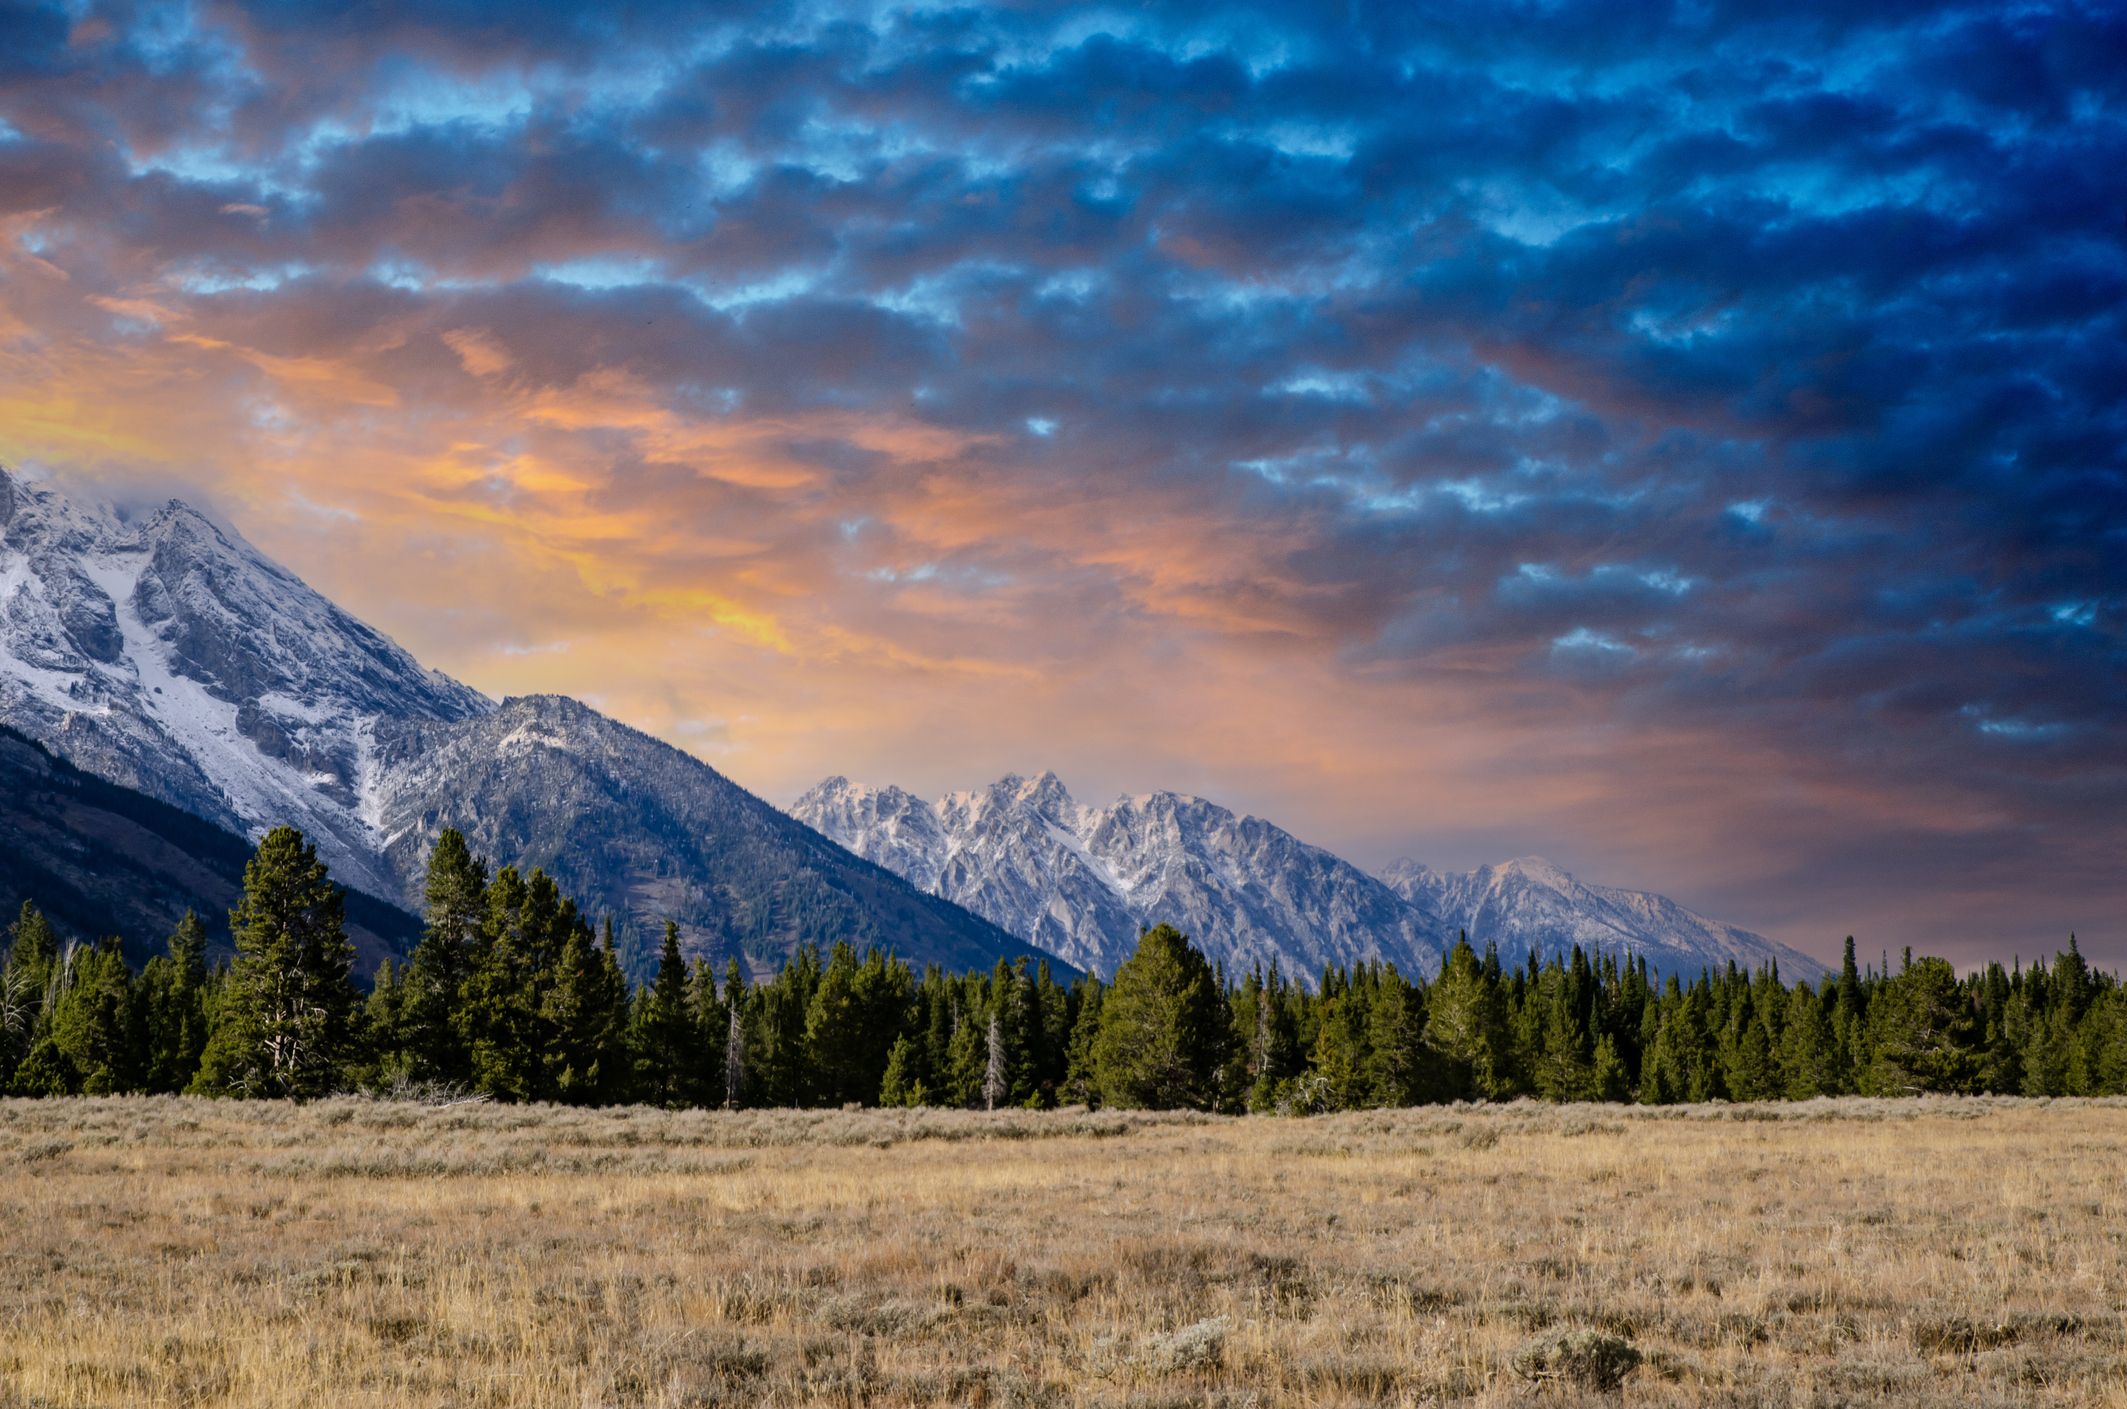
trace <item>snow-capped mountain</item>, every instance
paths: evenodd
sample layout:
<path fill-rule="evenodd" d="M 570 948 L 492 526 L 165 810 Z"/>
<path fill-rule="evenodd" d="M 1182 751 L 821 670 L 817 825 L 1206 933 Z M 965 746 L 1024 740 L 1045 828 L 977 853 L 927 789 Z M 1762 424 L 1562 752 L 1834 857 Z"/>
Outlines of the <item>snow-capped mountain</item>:
<path fill-rule="evenodd" d="M 1103 809 L 1078 804 L 1052 773 L 925 801 L 897 787 L 874 788 L 831 777 L 800 798 L 791 814 L 857 853 L 1087 969 L 1107 975 L 1132 952 L 1139 927 L 1164 921 L 1181 928 L 1232 971 L 1275 959 L 1286 972 L 1308 982 L 1325 964 L 1389 958 L 1408 972 L 1431 973 L 1459 931 L 1480 948 L 1495 940 L 1507 961 L 1583 948 L 1644 955 L 1657 973 L 1689 975 L 1733 961 L 1748 969 L 1772 960 L 1790 977 L 1821 975 L 1822 963 L 1765 937 L 1708 919 L 1662 896 L 1586 884 L 1537 857 L 1463 873 L 1441 873 L 1405 860 L 1376 877 L 1261 820 L 1173 792 L 1121 799 Z"/>
<path fill-rule="evenodd" d="M 983 789 L 926 802 L 898 788 L 868 788 L 836 776 L 821 783 L 792 806 L 792 815 L 848 848 L 1082 968 L 1109 975 L 1133 950 L 1141 927 L 1172 923 L 1233 972 L 1275 963 L 1287 974 L 1309 982 L 1325 965 L 1387 959 L 1407 972 L 1431 973 L 1439 963 L 1443 927 L 1425 906 L 1404 900 L 1366 872 L 1257 818 L 1240 816 L 1210 802 L 1169 792 L 1122 798 L 1104 808 L 1079 804 L 1052 773 L 1033 778 L 1008 777 Z"/>
<path fill-rule="evenodd" d="M 870 939 L 914 962 L 968 967 L 1027 950 L 1020 940 L 815 836 L 702 763 L 567 699 L 494 700 L 421 664 L 219 524 L 177 501 L 137 518 L 71 501 L 0 470 L 0 720 L 85 772 L 164 800 L 216 825 L 255 836 L 283 821 L 302 828 L 342 883 L 417 908 L 428 847 L 442 826 L 456 825 L 496 864 L 543 865 L 596 910 L 614 915 L 639 946 L 653 943 L 667 917 L 679 921 L 689 952 L 771 969 L 798 944 Z"/>
<path fill-rule="evenodd" d="M 0 718 L 82 768 L 236 830 L 287 821 L 305 830 L 341 880 L 382 896 L 397 892 L 396 880 L 380 867 L 363 807 L 378 732 L 409 721 L 459 722 L 494 708 L 486 696 L 424 668 L 395 644 L 333 605 L 229 530 L 175 500 L 134 522 L 31 486 L 0 470 Z"/>
<path fill-rule="evenodd" d="M 1466 872 L 1440 872 L 1406 859 L 1389 866 L 1381 876 L 1398 894 L 1439 914 L 1452 933 L 1464 930 L 1475 947 L 1496 942 L 1505 962 L 1521 963 L 1532 950 L 1545 955 L 1577 944 L 1588 950 L 1645 955 L 1653 971 L 1686 977 L 1733 962 L 1746 970 L 1774 961 L 1786 978 L 1815 978 L 1827 971 L 1820 961 L 1761 935 L 1709 919 L 1659 895 L 1585 883 L 1544 859 L 1531 856 Z"/>

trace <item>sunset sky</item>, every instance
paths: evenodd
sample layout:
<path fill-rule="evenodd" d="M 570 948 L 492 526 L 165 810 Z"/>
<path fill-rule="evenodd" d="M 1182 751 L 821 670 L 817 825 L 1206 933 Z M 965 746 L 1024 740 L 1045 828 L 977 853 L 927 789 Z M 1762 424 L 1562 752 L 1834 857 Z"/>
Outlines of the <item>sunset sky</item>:
<path fill-rule="evenodd" d="M 934 793 L 1052 767 L 1084 799 L 1171 786 L 1257 813 L 1371 867 L 1405 854 L 1453 867 L 1538 851 L 1594 880 L 1650 888 L 1824 956 L 1914 945 L 1963 960 L 2051 950 L 2073 928 L 2108 963 L 2127 962 L 2127 18 L 2120 5 L 1574 4 L 1006 7 L 624 5 L 577 12 L 464 1 L 288 4 L 0 7 L 0 460 L 113 497 L 196 500 L 430 663 L 492 693 L 570 692 L 692 751 L 779 804 L 830 772 Z"/>

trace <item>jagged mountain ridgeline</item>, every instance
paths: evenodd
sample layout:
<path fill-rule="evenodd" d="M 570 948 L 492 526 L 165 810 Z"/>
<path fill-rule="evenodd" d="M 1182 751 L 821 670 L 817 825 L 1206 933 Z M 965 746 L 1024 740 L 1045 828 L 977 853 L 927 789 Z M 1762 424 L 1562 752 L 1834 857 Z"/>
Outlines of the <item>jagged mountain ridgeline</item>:
<path fill-rule="evenodd" d="M 1107 974 L 1131 954 L 1141 928 L 1172 923 L 1233 972 L 1274 964 L 1305 983 L 1327 966 L 1389 960 L 1411 974 L 1436 969 L 1447 930 L 1432 911 L 1399 897 L 1378 879 L 1260 819 L 1244 817 L 1198 798 L 1167 792 L 1122 798 L 1103 808 L 1077 803 L 1053 773 L 1031 779 L 1009 776 L 986 788 L 926 802 L 899 788 L 869 788 L 836 776 L 818 785 L 793 805 L 792 814 L 840 843 L 1087 970 Z"/>
<path fill-rule="evenodd" d="M 898 788 L 865 786 L 834 776 L 797 801 L 792 814 L 858 853 L 1092 971 L 1107 973 L 1129 953 L 1141 927 L 1175 924 L 1233 972 L 1274 962 L 1287 974 L 1309 983 L 1326 965 L 1388 959 L 1410 974 L 1433 972 L 1445 947 L 1465 932 L 1477 946 L 1495 942 L 1507 963 L 1583 948 L 1644 955 L 1657 973 L 1688 975 L 1734 962 L 1748 969 L 1773 961 L 1790 977 L 1822 974 L 1821 963 L 1764 937 L 1707 919 L 1661 896 L 1588 885 L 1536 857 L 1463 873 L 1438 873 L 1406 860 L 1377 877 L 1258 818 L 1243 816 L 1203 799 L 1165 792 L 1122 798 L 1103 808 L 1079 804 L 1054 775 L 1008 777 L 986 788 L 926 801 Z"/>
<path fill-rule="evenodd" d="M 432 670 L 268 559 L 229 528 L 177 501 L 136 517 L 69 499 L 0 469 L 0 721 L 78 769 L 156 799 L 231 832 L 257 833 L 283 821 L 303 829 L 343 884 L 402 905 L 417 905 L 428 847 L 443 826 L 457 826 L 497 864 L 543 865 L 586 904 L 619 919 L 635 956 L 674 918 L 689 953 L 772 971 L 799 945 L 849 939 L 891 948 L 914 963 L 965 968 L 1030 951 L 1022 940 L 823 839 L 697 760 L 567 699 L 495 700 Z"/>

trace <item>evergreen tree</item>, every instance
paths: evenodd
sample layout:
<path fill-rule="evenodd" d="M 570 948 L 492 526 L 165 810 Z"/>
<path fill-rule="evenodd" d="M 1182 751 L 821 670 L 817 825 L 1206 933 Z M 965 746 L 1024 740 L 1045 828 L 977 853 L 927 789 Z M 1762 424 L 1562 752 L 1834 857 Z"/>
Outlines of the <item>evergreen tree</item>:
<path fill-rule="evenodd" d="M 738 963 L 735 958 L 728 966 L 724 994 L 727 1023 L 724 1047 L 723 1105 L 726 1110 L 737 1110 L 746 1099 L 749 1080 L 745 1018 L 748 1002 L 748 992 Z"/>
<path fill-rule="evenodd" d="M 412 1064 L 406 1049 L 405 1035 L 408 992 L 404 970 L 388 956 L 379 966 L 366 999 L 359 1009 L 357 1048 L 363 1053 L 362 1059 L 355 1061 L 349 1073 L 357 1086 L 371 1090 L 388 1090 L 413 1077 Z"/>
<path fill-rule="evenodd" d="M 891 1107 L 914 1107 L 926 1104 L 924 1084 L 917 1069 L 921 1061 L 920 1048 L 909 1037 L 896 1038 L 890 1052 L 879 1095 L 879 1104 Z"/>
<path fill-rule="evenodd" d="M 1084 985 L 1068 1045 L 1063 1093 L 1064 1101 L 1089 1107 L 1099 1104 L 1100 1090 L 1095 1064 L 1097 1040 L 1102 1023 L 1106 989 L 1097 979 L 1088 979 Z"/>
<path fill-rule="evenodd" d="M 205 1000 L 208 977 L 206 961 L 207 935 L 205 925 L 189 908 L 167 941 L 166 953 L 152 958 L 144 968 L 139 988 L 145 1028 L 144 1089 L 158 1094 L 182 1091 L 197 1075 L 207 1039 Z"/>
<path fill-rule="evenodd" d="M 580 922 L 570 928 L 542 1003 L 542 1027 L 553 1036 L 544 1056 L 543 1088 L 565 1103 L 604 1104 L 633 1095 L 633 1067 L 629 1045 L 629 1000 L 610 921 L 606 922 L 602 944 L 594 943 L 589 925 Z"/>
<path fill-rule="evenodd" d="M 470 1054 L 458 1016 L 487 914 L 487 877 L 485 869 L 472 855 L 462 834 L 455 828 L 443 829 L 431 851 L 424 889 L 426 924 L 406 973 L 403 1039 L 412 1072 L 421 1078 L 458 1083 L 469 1082 L 473 1077 Z"/>
<path fill-rule="evenodd" d="M 16 1066 L 26 1058 L 36 1039 L 47 992 L 55 980 L 60 951 L 56 933 L 36 905 L 25 899 L 9 932 L 9 944 L 5 963 L 0 965 L 0 1081 L 11 1080 Z M 39 1077 L 40 1084 L 48 1082 L 50 1077 Z M 49 1055 L 42 1065 L 51 1066 Z"/>
<path fill-rule="evenodd" d="M 867 1023 L 858 988 L 859 966 L 854 949 L 845 942 L 835 944 L 808 1006 L 805 1025 L 805 1042 L 811 1099 L 830 1105 L 871 1102 L 879 1096 L 881 1074 L 867 1049 Z"/>
<path fill-rule="evenodd" d="M 466 1055 L 468 1075 L 480 1093 L 503 1100 L 528 1100 L 537 1084 L 538 1053 L 529 957 L 520 929 L 526 886 L 515 868 L 503 867 L 485 889 L 482 917 L 453 1019 L 454 1031 Z"/>
<path fill-rule="evenodd" d="M 52 1041 L 76 1077 L 72 1089 L 88 1095 L 116 1094 L 137 1089 L 143 1035 L 136 1020 L 131 975 L 117 938 L 109 938 L 91 948 L 71 948 L 62 959 L 63 977 L 57 988 L 47 1026 Z"/>
<path fill-rule="evenodd" d="M 1141 934 L 1136 953 L 1119 967 L 1104 1000 L 1092 1057 L 1093 1077 L 1104 1105 L 1164 1109 L 1181 1107 L 1210 1108 L 1217 1096 L 1215 1080 L 1228 1038 L 1224 1002 L 1205 957 L 1178 930 L 1163 924 Z"/>
<path fill-rule="evenodd" d="M 1925 1092 L 1961 1092 L 1967 1090 L 1977 1067 L 1975 1021 L 1969 999 L 1961 992 L 1953 969 L 1946 960 L 1924 957 L 1916 961 L 1909 958 L 1901 973 L 1883 986 L 1870 1002 L 1871 1045 L 1875 1056 L 1869 1072 L 1871 1092 L 1880 1095 L 1901 1095 Z"/>
<path fill-rule="evenodd" d="M 1503 997 L 1498 986 L 1496 950 L 1491 953 L 1489 963 L 1481 964 L 1466 942 L 1457 941 L 1438 980 L 1429 992 L 1426 1040 L 1440 1061 L 1445 1089 L 1451 1099 L 1501 1099 L 1513 1093 L 1507 1057 L 1507 1027 Z"/>
<path fill-rule="evenodd" d="M 1781 1094 L 1796 1100 L 1836 1094 L 1840 1084 L 1839 1048 L 1822 1003 L 1806 984 L 1798 984 L 1789 996 L 1779 1059 Z"/>
<path fill-rule="evenodd" d="M 213 1094 L 311 1097 L 328 1093 L 340 1084 L 357 996 L 350 974 L 354 951 L 343 925 L 343 895 L 299 830 L 282 825 L 267 834 L 246 867 L 242 897 L 230 917 L 236 953 L 195 1085 Z"/>
<path fill-rule="evenodd" d="M 994 1111 L 1000 1102 L 1007 1100 L 1010 1088 L 1007 1073 L 1006 1051 L 1000 1014 L 993 1010 L 987 1026 L 986 1047 L 986 1069 L 982 1089 L 982 1096 L 985 1108 Z"/>
<path fill-rule="evenodd" d="M 687 1077 L 693 1065 L 694 1035 L 689 1005 L 687 968 L 680 950 L 677 924 L 666 922 L 658 969 L 653 985 L 639 996 L 637 1007 L 637 1090 L 641 1099 L 653 1104 L 677 1107 L 691 1103 Z"/>
<path fill-rule="evenodd" d="M 1615 1103 L 1629 1101 L 1632 1095 L 1630 1071 L 1613 1036 L 1606 1032 L 1597 1039 L 1592 1058 L 1590 1078 L 1591 1098 L 1597 1101 Z"/>

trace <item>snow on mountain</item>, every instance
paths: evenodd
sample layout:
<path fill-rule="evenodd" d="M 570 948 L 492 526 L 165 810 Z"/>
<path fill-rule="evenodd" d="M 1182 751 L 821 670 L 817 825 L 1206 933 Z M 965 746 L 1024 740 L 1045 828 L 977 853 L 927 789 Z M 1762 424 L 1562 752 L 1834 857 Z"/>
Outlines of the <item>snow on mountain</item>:
<path fill-rule="evenodd" d="M 1404 860 L 1375 878 L 1267 823 L 1195 798 L 1160 792 L 1096 808 L 1078 804 L 1051 772 L 927 802 L 897 787 L 872 788 L 829 777 L 794 804 L 791 814 L 861 855 L 1088 969 L 1107 975 L 1132 951 L 1140 926 L 1172 922 L 1232 970 L 1273 961 L 1305 980 L 1326 964 L 1385 958 L 1412 972 L 1433 972 L 1442 948 L 1463 930 L 1478 947 L 1495 940 L 1509 962 L 1582 948 L 1645 955 L 1656 972 L 1688 975 L 1732 961 L 1747 969 L 1772 960 L 1790 977 L 1822 974 L 1822 963 L 1760 935 L 1708 919 L 1658 895 L 1586 884 L 1541 858 L 1525 858 L 1467 873 L 1444 873 Z"/>
<path fill-rule="evenodd" d="M 175 500 L 135 522 L 27 484 L 0 468 L 0 718 L 85 770 L 238 830 L 285 821 L 303 828 L 341 879 L 379 895 L 398 889 L 379 862 L 358 809 L 377 735 L 407 722 L 466 720 L 494 707 L 478 692 L 424 668 L 394 643 L 348 615 L 230 531 Z"/>
<path fill-rule="evenodd" d="M 1820 961 L 1763 936 L 1704 917 L 1661 895 L 1587 884 L 1542 858 L 1527 857 L 1462 873 L 1440 872 L 1406 859 L 1386 868 L 1381 877 L 1396 893 L 1439 914 L 1451 933 L 1465 931 L 1474 947 L 1496 942 L 1505 963 L 1521 963 L 1532 950 L 1547 956 L 1578 943 L 1583 949 L 1643 955 L 1655 972 L 1690 977 L 1704 968 L 1720 968 L 1731 962 L 1750 970 L 1772 960 L 1787 978 L 1817 978 L 1827 971 Z"/>
<path fill-rule="evenodd" d="M 913 962 L 976 968 L 1027 948 L 1017 939 L 813 834 L 698 761 L 574 702 L 551 697 L 497 702 L 422 665 L 228 530 L 176 500 L 139 519 L 72 501 L 0 470 L 0 720 L 83 771 L 254 837 L 280 822 L 301 827 L 342 883 L 417 908 L 428 847 L 441 826 L 458 826 L 495 864 L 544 865 L 597 912 L 615 915 L 638 963 L 670 919 L 680 922 L 687 952 L 772 971 L 796 946 L 854 939 L 892 948 Z"/>
<path fill-rule="evenodd" d="M 987 787 L 926 802 L 898 788 L 868 788 L 836 776 L 821 783 L 792 806 L 792 815 L 852 850 L 1083 968 L 1109 975 L 1133 950 L 1141 927 L 1173 923 L 1231 971 L 1273 963 L 1306 982 L 1326 965 L 1388 959 L 1408 972 L 1432 972 L 1439 962 L 1441 926 L 1426 907 L 1405 900 L 1356 867 L 1257 818 L 1244 817 L 1206 801 L 1169 792 L 1122 798 L 1104 808 L 1079 804 L 1051 772 L 1032 779 L 1009 776 Z"/>
<path fill-rule="evenodd" d="M 436 835 L 446 825 L 462 830 L 475 852 L 545 869 L 593 913 L 633 918 L 639 962 L 668 919 L 680 924 L 689 953 L 721 963 L 735 958 L 758 976 L 771 975 L 797 944 L 846 941 L 895 950 L 915 963 L 937 963 L 956 970 L 987 967 L 1000 957 L 1028 953 L 1027 945 L 995 926 L 854 855 L 774 808 L 691 756 L 563 696 L 514 697 L 476 720 L 410 727 L 380 747 L 376 813 L 387 864 L 411 886 L 418 883 Z"/>

